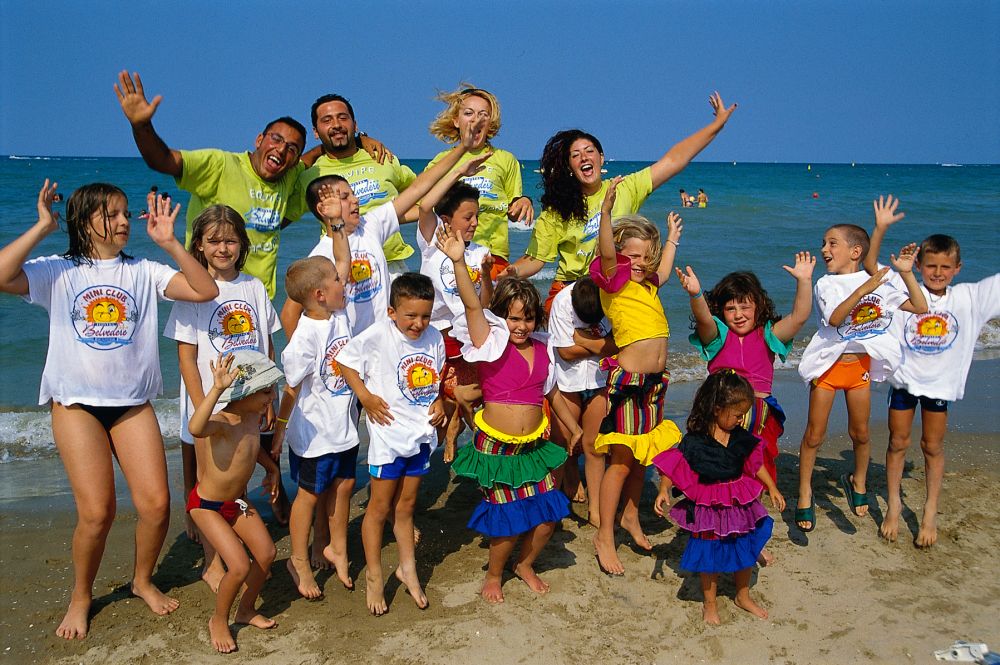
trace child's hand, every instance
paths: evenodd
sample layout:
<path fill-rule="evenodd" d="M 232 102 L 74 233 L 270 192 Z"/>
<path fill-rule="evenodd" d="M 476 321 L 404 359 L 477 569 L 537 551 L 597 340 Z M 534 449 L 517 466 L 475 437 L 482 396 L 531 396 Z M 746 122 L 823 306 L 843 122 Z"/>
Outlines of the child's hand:
<path fill-rule="evenodd" d="M 667 234 L 667 241 L 675 244 L 676 246 L 681 236 L 683 229 L 683 219 L 676 213 L 672 211 L 668 213 L 666 221 L 668 233 Z"/>
<path fill-rule="evenodd" d="M 232 385 L 235 380 L 239 375 L 240 371 L 238 367 L 232 368 L 235 358 L 233 354 L 224 357 L 220 352 L 217 363 L 210 360 L 210 368 L 213 379 L 213 386 L 221 391 Z"/>
<path fill-rule="evenodd" d="M 495 257 L 491 253 L 487 253 L 483 258 L 481 262 L 481 273 L 484 279 L 491 277 L 493 267 L 495 263 Z"/>
<path fill-rule="evenodd" d="M 890 262 L 893 268 L 899 273 L 911 272 L 918 252 L 918 247 L 916 243 L 910 243 L 901 249 L 898 257 L 895 255 L 890 255 Z"/>
<path fill-rule="evenodd" d="M 772 505 L 780 512 L 784 512 L 786 506 L 786 502 L 783 496 L 776 487 L 772 490 L 768 490 Z"/>
<path fill-rule="evenodd" d="M 701 292 L 700 282 L 690 266 L 685 266 L 686 273 L 681 271 L 679 268 L 674 268 L 682 287 L 691 297 L 695 296 Z"/>
<path fill-rule="evenodd" d="M 487 122 L 485 118 L 473 118 L 468 120 L 459 119 L 460 144 L 468 151 L 476 149 L 476 147 L 485 143 L 484 137 L 486 130 Z"/>
<path fill-rule="evenodd" d="M 810 255 L 809 251 L 801 251 L 796 254 L 794 267 L 783 265 L 782 267 L 797 280 L 806 280 L 811 281 L 816 262 L 816 258 Z"/>
<path fill-rule="evenodd" d="M 262 485 L 267 492 L 270 504 L 274 504 L 278 501 L 280 482 L 280 475 L 276 465 L 272 468 L 267 468 L 262 483 Z"/>
<path fill-rule="evenodd" d="M 345 215 L 349 214 L 350 205 L 347 198 L 340 199 L 337 195 L 333 183 L 328 182 L 321 186 L 317 193 L 318 198 L 317 211 L 322 220 L 327 227 L 328 234 L 332 232 L 331 226 L 335 226 L 343 222 Z"/>
<path fill-rule="evenodd" d="M 432 403 L 428 411 L 430 425 L 437 427 L 445 426 L 447 419 L 442 400 L 439 398 Z"/>
<path fill-rule="evenodd" d="M 616 199 L 616 189 L 618 185 L 623 179 L 621 176 L 616 176 L 609 181 L 609 186 L 602 203 L 601 211 L 603 219 L 606 214 L 606 219 L 610 224 L 612 212 Z"/>
<path fill-rule="evenodd" d="M 858 292 L 863 296 L 871 293 L 888 280 L 886 276 L 889 270 L 889 266 L 884 266 L 875 273 L 863 284 L 859 287 Z"/>
<path fill-rule="evenodd" d="M 459 175 L 462 177 L 469 177 L 474 175 L 484 169 L 484 162 L 492 156 L 494 152 L 488 152 L 465 163 L 459 170 Z"/>
<path fill-rule="evenodd" d="M 46 234 L 50 233 L 58 229 L 58 223 L 59 213 L 52 213 L 52 205 L 58 184 L 54 182 L 50 185 L 50 181 L 46 178 L 39 193 L 37 204 L 38 216 L 37 224 L 42 227 L 42 231 Z"/>
<path fill-rule="evenodd" d="M 464 241 L 457 236 L 457 233 L 453 232 L 449 224 L 443 223 L 436 229 L 436 247 L 454 262 L 464 262 L 465 245 Z"/>
<path fill-rule="evenodd" d="M 369 396 L 365 399 L 359 398 L 367 415 L 368 421 L 384 426 L 389 426 L 394 420 L 389 410 L 388 404 L 380 397 L 369 392 Z"/>
<path fill-rule="evenodd" d="M 286 430 L 283 426 L 278 428 L 276 428 L 272 439 L 272 444 L 270 452 L 270 456 L 277 462 L 280 458 L 282 451 Z"/>
<path fill-rule="evenodd" d="M 587 342 L 591 342 L 603 339 L 603 336 L 595 333 L 592 330 L 584 328 L 575 328 L 573 334 L 573 339 L 575 344 L 582 346 Z"/>
<path fill-rule="evenodd" d="M 268 404 L 268 406 L 265 412 L 261 417 L 260 428 L 260 432 L 271 432 L 275 425 L 275 416 L 274 405 L 273 402 Z"/>
<path fill-rule="evenodd" d="M 180 204 L 176 204 L 171 211 L 171 200 L 169 196 L 165 197 L 153 194 L 151 191 L 147 196 L 147 233 L 158 246 L 164 247 L 172 242 L 177 242 L 174 232 L 174 225 L 180 209 Z"/>
<path fill-rule="evenodd" d="M 569 448 L 568 453 L 571 455 L 582 452 L 582 442 L 583 432 L 581 428 L 577 427 L 576 430 L 571 433 L 569 441 Z"/>
<path fill-rule="evenodd" d="M 899 221 L 905 217 L 905 213 L 896 213 L 900 201 L 891 195 L 885 198 L 880 196 L 878 200 L 873 201 L 873 205 L 875 213 L 875 225 L 879 228 L 886 228 Z"/>
<path fill-rule="evenodd" d="M 666 512 L 669 507 L 670 502 L 669 497 L 669 488 L 665 489 L 661 488 L 658 493 L 655 499 L 653 508 L 655 514 L 666 519 L 667 516 Z"/>
<path fill-rule="evenodd" d="M 720 95 L 716 90 L 710 97 L 710 102 L 715 116 L 717 120 L 721 125 L 725 125 L 731 115 L 739 105 L 735 103 L 727 109 Z"/>

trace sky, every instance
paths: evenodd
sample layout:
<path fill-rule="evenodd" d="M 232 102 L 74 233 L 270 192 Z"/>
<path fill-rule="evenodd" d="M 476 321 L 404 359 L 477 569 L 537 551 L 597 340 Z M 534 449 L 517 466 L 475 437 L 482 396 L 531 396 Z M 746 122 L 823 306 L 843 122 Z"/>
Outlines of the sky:
<path fill-rule="evenodd" d="M 524 160 L 538 159 L 546 139 L 558 130 L 577 126 L 598 136 L 609 159 L 654 161 L 674 143 L 712 120 L 708 98 L 713 89 L 740 105 L 723 134 L 699 158 L 704 161 L 1000 164 L 1000 1 L 729 2 L 485 0 L 467 2 L 406 0 L 379 2 L 148 1 L 0 0 L 0 155 L 138 156 L 112 88 L 119 70 L 139 71 L 149 94 L 164 95 L 153 125 L 171 148 L 249 149 L 268 119 L 288 114 L 310 127 L 309 108 L 315 97 L 334 91 L 351 99 L 360 128 L 383 141 L 402 158 L 429 158 L 444 147 L 426 129 L 441 107 L 434 94 L 467 81 L 498 95 L 504 125 L 495 143 Z"/>

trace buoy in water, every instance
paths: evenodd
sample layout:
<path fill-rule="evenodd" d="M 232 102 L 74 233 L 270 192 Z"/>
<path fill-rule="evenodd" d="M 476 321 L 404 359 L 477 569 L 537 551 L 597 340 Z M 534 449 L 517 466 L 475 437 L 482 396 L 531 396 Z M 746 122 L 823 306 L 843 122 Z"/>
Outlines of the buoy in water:
<path fill-rule="evenodd" d="M 819 198 L 819 196 L 818 192 L 813 192 L 812 197 L 812 198 L 817 199 Z"/>
<path fill-rule="evenodd" d="M 810 164 L 808 165 L 807 166 L 807 171 L 811 171 L 811 164 Z"/>

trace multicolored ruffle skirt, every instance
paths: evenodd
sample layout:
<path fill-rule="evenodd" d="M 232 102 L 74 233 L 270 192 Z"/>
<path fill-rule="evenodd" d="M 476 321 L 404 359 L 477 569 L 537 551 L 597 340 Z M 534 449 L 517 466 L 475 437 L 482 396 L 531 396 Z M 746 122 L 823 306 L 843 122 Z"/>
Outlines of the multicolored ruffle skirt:
<path fill-rule="evenodd" d="M 623 445 L 629 448 L 641 465 L 648 466 L 658 454 L 676 445 L 681 439 L 681 433 L 673 421 L 663 419 L 665 396 L 670 376 L 668 372 L 644 374 L 624 371 L 613 358 L 605 358 L 601 366 L 608 371 L 608 388 L 609 412 L 603 421 L 595 443 L 595 452 L 600 453 L 606 452 L 609 445 Z"/>
<path fill-rule="evenodd" d="M 784 432 L 785 413 L 773 395 L 762 398 L 755 396 L 751 408 L 744 417 L 741 426 L 751 434 L 764 442 L 765 447 L 763 464 L 773 479 L 777 483 L 776 459 L 778 455 L 777 441 Z"/>

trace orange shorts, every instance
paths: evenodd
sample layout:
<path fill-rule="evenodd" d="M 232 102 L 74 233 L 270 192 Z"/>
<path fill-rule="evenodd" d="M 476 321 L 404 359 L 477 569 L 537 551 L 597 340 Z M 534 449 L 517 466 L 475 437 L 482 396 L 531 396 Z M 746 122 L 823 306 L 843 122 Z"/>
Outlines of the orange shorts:
<path fill-rule="evenodd" d="M 491 278 L 495 283 L 509 265 L 509 261 L 501 256 L 493 255 L 493 260 L 494 262 L 491 271 Z"/>
<path fill-rule="evenodd" d="M 871 358 L 866 355 L 859 358 L 848 360 L 838 359 L 831 368 L 818 378 L 813 380 L 812 384 L 818 388 L 831 391 L 843 390 L 847 391 L 866 386 L 870 384 L 870 374 Z"/>
<path fill-rule="evenodd" d="M 553 280 L 547 297 L 544 303 L 544 310 L 546 314 L 550 313 L 553 298 L 562 290 L 575 282 L 571 281 Z"/>

